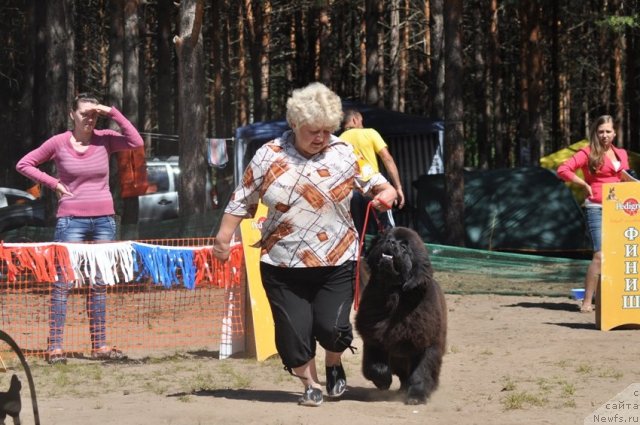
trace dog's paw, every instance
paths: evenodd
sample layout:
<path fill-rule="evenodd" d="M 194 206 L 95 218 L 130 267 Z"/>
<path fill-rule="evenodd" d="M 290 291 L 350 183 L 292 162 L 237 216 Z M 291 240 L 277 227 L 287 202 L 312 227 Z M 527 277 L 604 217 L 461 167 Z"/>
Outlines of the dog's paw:
<path fill-rule="evenodd" d="M 424 390 L 421 386 L 416 387 L 414 386 L 409 386 L 407 389 L 407 397 L 405 401 L 406 405 L 412 405 L 425 404 L 427 401 L 427 395 Z"/>
<path fill-rule="evenodd" d="M 412 397 L 408 397 L 405 402 L 405 404 L 409 405 L 413 405 L 426 404 L 426 399 Z"/>
<path fill-rule="evenodd" d="M 388 390 L 392 382 L 392 374 L 390 369 L 388 365 L 383 363 L 374 363 L 363 369 L 363 373 L 366 379 L 372 381 L 377 388 L 383 390 Z"/>
<path fill-rule="evenodd" d="M 377 388 L 381 390 L 387 390 L 391 387 L 392 380 L 391 376 L 381 376 L 376 379 L 372 379 L 372 381 L 376 387 Z"/>

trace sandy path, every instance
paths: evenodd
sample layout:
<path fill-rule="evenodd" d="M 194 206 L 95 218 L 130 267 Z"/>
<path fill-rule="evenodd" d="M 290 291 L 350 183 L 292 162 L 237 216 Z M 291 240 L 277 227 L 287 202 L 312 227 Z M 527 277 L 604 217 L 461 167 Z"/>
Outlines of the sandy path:
<path fill-rule="evenodd" d="M 393 423 L 424 424 L 582 424 L 586 416 L 632 383 L 640 382 L 640 370 L 637 366 L 637 348 L 638 330 L 599 331 L 594 328 L 594 314 L 579 314 L 574 301 L 564 298 L 483 295 L 447 295 L 449 314 L 448 352 L 445 356 L 440 387 L 426 406 L 406 406 L 397 399 L 395 391 L 380 392 L 361 377 L 359 369 L 360 353 L 344 355 L 349 387 L 343 400 L 336 402 L 326 402 L 318 408 L 306 408 L 295 405 L 301 385 L 283 371 L 278 358 L 259 363 L 251 359 L 216 360 L 211 353 L 191 353 L 177 358 L 112 365 L 73 359 L 67 367 L 55 368 L 34 361 L 41 423 L 75 425 L 114 423 L 123 425 L 166 424 L 337 424 L 364 425 Z M 23 390 L 23 425 L 34 422 Z M 9 381 L 2 378 L 2 387 Z M 399 385 L 395 380 L 392 389 Z"/>

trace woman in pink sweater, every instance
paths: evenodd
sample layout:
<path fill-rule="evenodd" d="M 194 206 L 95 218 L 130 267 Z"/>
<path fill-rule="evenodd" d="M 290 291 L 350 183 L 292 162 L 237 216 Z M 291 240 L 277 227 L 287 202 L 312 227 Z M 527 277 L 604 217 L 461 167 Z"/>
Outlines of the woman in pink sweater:
<path fill-rule="evenodd" d="M 588 313 L 593 311 L 592 300 L 601 274 L 601 234 L 602 212 L 602 184 L 607 183 L 613 183 L 623 181 L 623 171 L 629 168 L 627 152 L 612 145 L 616 135 L 613 118 L 607 114 L 596 119 L 589 132 L 589 146 L 580 150 L 558 168 L 557 173 L 563 180 L 575 183 L 583 188 L 587 196 L 585 203 L 587 226 L 591 237 L 593 248 L 593 256 L 585 278 L 585 294 L 580 311 Z M 584 179 L 576 174 L 576 170 L 582 170 Z"/>
<path fill-rule="evenodd" d="M 55 135 L 20 160 L 16 167 L 19 172 L 33 180 L 55 191 L 58 198 L 57 218 L 54 242 L 109 241 L 115 239 L 114 204 L 109 185 L 109 157 L 111 153 L 143 146 L 143 140 L 133 125 L 114 107 L 104 106 L 94 97 L 84 93 L 77 95 L 69 112 L 74 124 L 73 130 Z M 87 309 L 89 313 L 93 358 L 123 358 L 123 352 L 106 345 L 106 285 L 96 284 L 91 287 L 87 301 Z M 48 346 L 50 363 L 66 363 L 62 346 L 68 291 L 74 284 L 64 277 L 53 285 L 50 316 L 50 330 Z M 95 130 L 96 122 L 99 115 L 116 121 L 123 134 L 111 130 Z M 54 160 L 57 172 L 57 178 L 38 169 L 38 165 Z"/>

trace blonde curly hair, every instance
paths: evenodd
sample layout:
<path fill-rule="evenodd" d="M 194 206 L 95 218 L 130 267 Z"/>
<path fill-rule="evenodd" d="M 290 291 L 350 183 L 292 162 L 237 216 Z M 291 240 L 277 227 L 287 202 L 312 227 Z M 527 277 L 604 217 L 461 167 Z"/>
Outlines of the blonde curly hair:
<path fill-rule="evenodd" d="M 286 117 L 287 121 L 291 127 L 298 127 L 304 125 L 313 125 L 328 129 L 334 132 L 340 127 L 343 115 L 341 100 L 339 96 L 323 84 L 318 82 L 314 82 L 301 89 L 295 89 L 287 102 L 287 108 Z"/>

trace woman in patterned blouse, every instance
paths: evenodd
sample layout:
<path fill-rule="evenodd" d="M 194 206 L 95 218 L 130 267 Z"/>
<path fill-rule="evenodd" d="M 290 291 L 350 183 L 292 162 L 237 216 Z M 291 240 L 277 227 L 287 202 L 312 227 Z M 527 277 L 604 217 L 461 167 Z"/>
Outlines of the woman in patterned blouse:
<path fill-rule="evenodd" d="M 295 90 L 287 103 L 287 120 L 291 129 L 278 138 L 265 144 L 257 151 L 244 173 L 243 179 L 226 208 L 213 248 L 214 255 L 221 260 L 228 259 L 230 240 L 242 219 L 254 216 L 260 201 L 268 207 L 267 219 L 262 223 L 260 268 L 263 283 L 274 319 L 276 347 L 287 370 L 302 381 L 305 390 L 298 404 L 312 406 L 320 405 L 323 399 L 322 388 L 317 375 L 315 359 L 316 341 L 325 349 L 326 388 L 328 397 L 340 397 L 346 389 L 346 377 L 340 358 L 345 349 L 350 348 L 353 336 L 349 319 L 352 301 L 358 245 L 357 233 L 349 211 L 352 192 L 355 188 L 372 197 L 372 207 L 385 212 L 396 200 L 397 192 L 379 172 L 365 182 L 361 178 L 357 159 L 352 147 L 332 134 L 338 129 L 342 118 L 341 99 L 321 83 L 313 83 L 304 88 Z"/>

